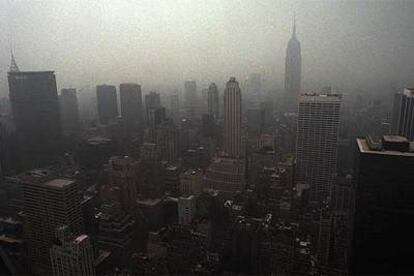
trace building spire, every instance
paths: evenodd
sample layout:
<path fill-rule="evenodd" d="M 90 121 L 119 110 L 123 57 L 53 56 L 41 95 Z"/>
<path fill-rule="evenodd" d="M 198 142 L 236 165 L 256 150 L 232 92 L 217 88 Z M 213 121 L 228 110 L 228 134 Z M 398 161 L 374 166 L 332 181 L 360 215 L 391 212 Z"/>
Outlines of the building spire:
<path fill-rule="evenodd" d="M 293 28 L 293 30 L 292 37 L 296 37 L 296 13 L 294 13 Z"/>
<path fill-rule="evenodd" d="M 9 70 L 11 72 L 18 72 L 20 71 L 18 66 L 16 62 L 14 57 L 13 50 L 11 50 L 11 62 Z"/>

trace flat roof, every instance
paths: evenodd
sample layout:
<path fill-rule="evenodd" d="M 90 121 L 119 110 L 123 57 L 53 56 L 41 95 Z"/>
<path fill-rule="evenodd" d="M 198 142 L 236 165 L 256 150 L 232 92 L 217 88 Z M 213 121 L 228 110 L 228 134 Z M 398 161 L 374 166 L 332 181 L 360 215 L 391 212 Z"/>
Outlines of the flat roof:
<path fill-rule="evenodd" d="M 366 138 L 358 138 L 356 140 L 358 145 L 359 151 L 362 153 L 376 154 L 383 155 L 406 156 L 409 157 L 414 157 L 414 152 L 404 152 L 388 150 L 371 150 L 366 140 Z"/>
<path fill-rule="evenodd" d="M 307 93 L 303 93 L 305 94 L 301 94 L 299 99 L 301 103 L 302 102 L 338 102 L 338 104 L 341 100 L 342 96 L 341 94 L 325 94 Z"/>
<path fill-rule="evenodd" d="M 42 74 L 54 74 L 54 71 L 12 71 L 7 73 L 10 73 L 8 74 L 19 75 L 25 75 Z"/>
<path fill-rule="evenodd" d="M 58 179 L 54 179 L 43 184 L 46 186 L 58 188 L 63 188 L 69 185 L 74 183 L 75 181 L 70 179 L 56 178 Z"/>

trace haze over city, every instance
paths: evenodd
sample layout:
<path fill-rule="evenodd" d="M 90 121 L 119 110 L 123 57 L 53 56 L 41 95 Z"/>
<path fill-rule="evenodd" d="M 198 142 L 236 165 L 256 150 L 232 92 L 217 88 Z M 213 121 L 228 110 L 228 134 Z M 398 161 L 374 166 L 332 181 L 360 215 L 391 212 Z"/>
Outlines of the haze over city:
<path fill-rule="evenodd" d="M 407 86 L 414 70 L 414 54 L 412 50 L 414 33 L 413 1 L 276 1 L 228 0 L 193 1 L 189 0 L 167 1 L 144 0 L 140 1 L 92 1 L 1 0 L 0 5 L 0 49 L 1 95 L 7 95 L 7 86 L 4 72 L 8 70 L 11 44 L 18 63 L 25 70 L 55 70 L 59 87 L 75 87 L 94 86 L 98 83 L 140 82 L 145 91 L 152 89 L 165 90 L 182 89 L 183 80 L 195 79 L 203 86 L 214 80 L 222 90 L 229 76 L 233 75 L 242 80 L 255 71 L 263 75 L 269 90 L 283 89 L 285 48 L 291 33 L 294 14 L 297 22 L 297 33 L 302 45 L 303 89 L 314 90 L 326 85 L 352 90 L 356 87 L 378 88 L 391 85 Z"/>
<path fill-rule="evenodd" d="M 379 275 L 414 275 L 412 258 L 414 205 L 414 1 L 384 1 L 156 0 L 0 0 L 0 275 L 80 275 L 293 275 L 316 276 Z"/>

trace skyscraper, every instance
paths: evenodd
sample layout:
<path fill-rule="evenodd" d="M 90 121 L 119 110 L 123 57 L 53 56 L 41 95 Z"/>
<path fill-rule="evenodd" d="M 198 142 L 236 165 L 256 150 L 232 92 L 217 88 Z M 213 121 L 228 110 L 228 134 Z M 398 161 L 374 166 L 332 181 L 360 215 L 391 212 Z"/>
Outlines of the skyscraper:
<path fill-rule="evenodd" d="M 191 119 L 195 117 L 197 112 L 198 101 L 197 92 L 197 88 L 196 81 L 186 81 L 184 84 L 184 101 L 186 112 L 185 111 L 187 118 Z"/>
<path fill-rule="evenodd" d="M 86 276 L 95 275 L 95 268 L 93 250 L 88 235 L 83 234 L 81 235 L 72 235 L 66 225 L 57 227 L 56 232 L 56 242 L 50 250 L 50 256 L 52 265 L 53 275 L 57 276 L 70 275 L 79 275 Z"/>
<path fill-rule="evenodd" d="M 284 108 L 286 112 L 297 112 L 297 103 L 301 88 L 301 47 L 299 42 L 296 36 L 296 23 L 294 19 L 292 38 L 290 38 L 286 52 L 285 69 L 285 75 Z"/>
<path fill-rule="evenodd" d="M 396 275 L 413 274 L 412 257 L 413 240 L 409 238 L 413 231 L 412 222 L 414 218 L 414 207 L 413 203 L 414 193 L 413 185 L 414 181 L 414 153 L 410 147 L 410 143 L 405 137 L 397 136 L 383 136 L 382 140 L 371 137 L 360 138 L 356 140 L 355 185 L 355 203 L 354 226 L 350 274 L 355 275 L 362 275 L 366 274 L 377 275 Z"/>
<path fill-rule="evenodd" d="M 217 120 L 219 117 L 219 93 L 216 85 L 213 81 L 213 83 L 211 83 L 208 89 L 208 114 L 212 116 Z"/>
<path fill-rule="evenodd" d="M 414 119 L 413 121 L 414 113 L 414 88 L 407 88 L 401 93 L 396 93 L 394 96 L 394 100 L 392 118 L 392 126 L 391 133 L 394 135 L 400 135 L 405 137 L 410 140 L 414 140 Z"/>
<path fill-rule="evenodd" d="M 23 184 L 25 223 L 25 233 L 28 246 L 29 260 L 33 272 L 41 275 L 50 274 L 52 270 L 50 258 L 49 250 L 53 243 L 56 227 L 63 225 L 67 225 L 72 233 L 79 234 L 83 232 L 83 224 L 81 212 L 80 197 L 76 180 L 55 178 L 53 172 L 46 170 L 32 170 L 23 174 L 19 177 Z"/>
<path fill-rule="evenodd" d="M 318 94 L 302 94 L 299 100 L 299 112 L 297 122 L 297 142 L 296 147 L 297 169 L 296 174 L 298 182 L 309 184 L 311 191 L 311 200 L 319 201 L 323 200 L 329 195 L 330 187 L 336 171 L 338 130 L 339 124 L 339 115 L 341 99 L 341 95 L 332 94 L 328 95 Z"/>
<path fill-rule="evenodd" d="M 111 85 L 99 85 L 96 87 L 97 99 L 98 115 L 100 123 L 107 124 L 111 120 L 118 116 L 118 109 L 117 100 L 116 87 Z"/>
<path fill-rule="evenodd" d="M 151 116 L 150 115 L 151 112 L 161 107 L 161 103 L 160 94 L 153 92 L 153 91 L 146 95 L 145 96 L 145 101 L 146 117 L 147 123 L 148 123 Z"/>
<path fill-rule="evenodd" d="M 43 165 L 47 164 L 50 160 L 59 150 L 59 142 L 61 139 L 61 122 L 55 75 L 53 71 L 33 72 L 19 72 L 17 66 L 10 66 L 14 71 L 8 72 L 9 94 L 19 145 L 23 155 L 23 161 L 24 165 L 29 167 Z"/>
<path fill-rule="evenodd" d="M 63 135 L 73 135 L 78 133 L 80 129 L 79 109 L 78 107 L 77 90 L 72 88 L 70 89 L 62 89 L 60 97 L 60 110 L 61 114 L 62 126 Z"/>
<path fill-rule="evenodd" d="M 128 128 L 132 128 L 136 127 L 140 123 L 142 123 L 142 103 L 141 86 L 137 84 L 133 83 L 124 83 L 120 85 L 120 96 L 121 112 L 122 118 Z"/>
<path fill-rule="evenodd" d="M 224 93 L 224 151 L 228 156 L 233 157 L 239 157 L 242 153 L 241 125 L 241 91 L 239 87 L 239 84 L 234 77 L 231 77 L 226 86 Z"/>

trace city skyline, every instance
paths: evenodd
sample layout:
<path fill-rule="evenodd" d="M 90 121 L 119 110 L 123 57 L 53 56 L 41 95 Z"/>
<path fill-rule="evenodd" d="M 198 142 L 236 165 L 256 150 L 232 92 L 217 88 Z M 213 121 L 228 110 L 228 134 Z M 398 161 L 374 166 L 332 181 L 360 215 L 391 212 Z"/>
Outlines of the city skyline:
<path fill-rule="evenodd" d="M 0 49 L 1 60 L 0 71 L 7 72 L 11 45 L 21 70 L 55 70 L 59 76 L 59 88 L 93 86 L 105 82 L 113 83 L 134 82 L 140 83 L 146 89 L 182 89 L 181 83 L 189 78 L 200 82 L 206 76 L 205 83 L 198 83 L 204 86 L 210 82 L 225 83 L 224 75 L 233 75 L 242 80 L 253 72 L 261 72 L 272 87 L 283 87 L 285 46 L 290 37 L 293 16 L 295 12 L 302 44 L 303 68 L 303 87 L 309 91 L 325 85 L 340 86 L 359 86 L 378 87 L 395 82 L 404 88 L 407 84 L 413 64 L 407 61 L 413 57 L 408 45 L 414 28 L 407 14 L 414 3 L 407 1 L 399 1 L 394 4 L 383 2 L 378 3 L 362 2 L 349 3 L 343 2 L 320 2 L 288 1 L 255 3 L 246 1 L 242 6 L 234 0 L 224 5 L 216 2 L 189 4 L 188 10 L 180 12 L 170 5 L 142 3 L 149 10 L 139 19 L 133 16 L 138 13 L 136 3 L 125 6 L 106 1 L 83 4 L 79 2 L 67 4 L 67 10 L 79 15 L 76 24 L 69 24 L 75 19 L 70 15 L 56 16 L 62 2 L 58 1 L 45 6 L 42 1 L 36 1 L 29 11 L 27 1 L 8 1 L 1 2 L 0 14 L 4 28 L 0 32 L 7 39 Z M 144 18 L 161 14 L 166 10 L 170 11 L 163 21 L 152 19 L 143 24 Z M 45 32 L 53 35 L 47 37 L 41 35 L 38 43 L 33 43 L 32 33 Z M 154 29 L 162 30 L 150 36 L 151 44 L 141 37 Z M 127 37 L 125 32 L 120 33 L 114 18 L 131 33 Z M 65 36 L 53 29 L 68 27 L 70 31 Z M 119 69 L 111 75 L 107 64 L 113 64 Z M 343 11 L 356 11 L 353 16 L 342 17 Z M 195 34 L 199 29 L 207 35 L 204 40 Z M 99 43 L 99 57 L 90 48 Z M 79 30 L 88 32 L 78 38 L 72 35 Z M 170 17 L 174 12 L 183 16 L 181 21 Z M 2 78 L 0 93 L 5 94 L 6 84 Z M 394 51 L 392 45 L 398 41 L 398 55 Z M 240 26 L 234 23 L 243 18 L 247 21 Z M 94 14 L 96 19 L 87 17 L 85 11 Z M 173 43 L 171 50 L 164 47 L 165 43 Z M 44 58 L 51 52 L 56 59 Z M 392 31 L 396 28 L 402 29 L 399 35 Z M 174 72 L 176 67 L 184 69 L 181 73 Z M 251 22 L 259 15 L 265 19 Z M 231 56 L 227 63 L 222 63 L 223 58 Z M 248 73 L 240 68 L 250 68 Z M 192 20 L 191 14 L 199 18 Z M 50 24 L 45 25 L 46 20 L 51 20 Z M 139 26 L 134 31 L 131 26 Z M 206 47 L 213 42 L 215 46 Z M 388 27 L 379 29 L 384 24 Z M 233 34 L 233 41 L 228 34 Z M 47 65 L 42 60 L 49 60 Z M 396 71 L 403 72 L 397 76 Z M 80 28 L 85 24 L 88 28 Z M 93 38 L 93 42 L 86 42 Z"/>

